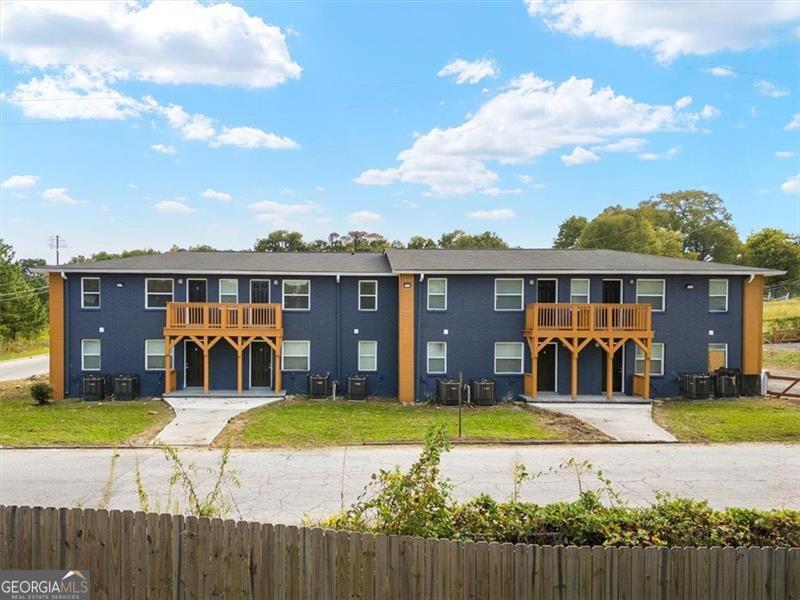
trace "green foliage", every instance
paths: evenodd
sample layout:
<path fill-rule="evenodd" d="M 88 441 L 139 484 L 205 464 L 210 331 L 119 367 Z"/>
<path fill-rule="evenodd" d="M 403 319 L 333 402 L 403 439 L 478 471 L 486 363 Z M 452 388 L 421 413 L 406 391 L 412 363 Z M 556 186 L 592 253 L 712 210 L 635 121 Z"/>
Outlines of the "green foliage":
<path fill-rule="evenodd" d="M 30 385 L 30 391 L 31 397 L 38 403 L 36 404 L 44 405 L 49 403 L 53 396 L 54 390 L 50 384 L 43 382 L 38 382 Z"/>
<path fill-rule="evenodd" d="M 553 248 L 562 249 L 569 249 L 577 247 L 578 240 L 589 222 L 586 217 L 573 215 L 568 218 L 561 223 L 557 234 L 553 242 Z"/>
<path fill-rule="evenodd" d="M 39 294 L 46 292 L 46 287 L 33 287 L 19 263 L 14 261 L 14 252 L 11 246 L 0 239 L 0 341 L 5 342 L 22 338 L 31 338 L 41 331 L 47 319 L 47 314 L 45 306 L 39 298 Z"/>
<path fill-rule="evenodd" d="M 800 236 L 790 234 L 777 228 L 765 228 L 748 236 L 743 248 L 741 259 L 742 264 L 786 271 L 786 275 L 776 277 L 770 281 L 775 283 L 790 282 L 795 282 L 794 286 L 781 286 L 780 293 L 786 293 L 800 288 L 796 283 L 800 276 Z"/>
<path fill-rule="evenodd" d="M 606 209 L 585 226 L 577 242 L 578 248 L 599 248 L 656 255 L 679 257 L 683 256 L 681 244 L 678 234 L 658 227 L 638 209 L 624 209 L 618 205 Z"/>
<path fill-rule="evenodd" d="M 483 249 L 499 249 L 508 248 L 508 244 L 495 232 L 488 231 L 474 235 L 465 233 L 463 230 L 457 229 L 451 232 L 443 234 L 438 241 L 438 248 L 445 248 L 468 249 L 470 248 Z"/>
<path fill-rule="evenodd" d="M 78 263 L 90 262 L 135 256 L 140 256 L 158 254 L 157 250 L 150 248 L 145 248 L 141 249 L 137 249 L 127 250 L 117 253 L 102 251 L 94 253 L 89 256 L 79 255 L 73 256 L 69 262 L 73 264 Z"/>

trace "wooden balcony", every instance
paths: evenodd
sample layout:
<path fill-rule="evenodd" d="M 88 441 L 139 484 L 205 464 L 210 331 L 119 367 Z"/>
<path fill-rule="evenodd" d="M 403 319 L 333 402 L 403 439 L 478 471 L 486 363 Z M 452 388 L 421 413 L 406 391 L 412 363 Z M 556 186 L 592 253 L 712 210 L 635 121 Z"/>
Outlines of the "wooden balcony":
<path fill-rule="evenodd" d="M 651 306 L 647 304 L 578 304 L 556 303 L 535 303 L 527 305 L 525 315 L 525 335 L 572 335 L 580 337 L 592 337 L 594 333 L 601 337 L 617 334 L 624 335 L 652 335 L 652 321 Z"/>
<path fill-rule="evenodd" d="M 267 333 L 280 333 L 282 329 L 282 312 L 280 304 L 250 303 L 171 302 L 167 304 L 164 335 L 257 335 Z"/>

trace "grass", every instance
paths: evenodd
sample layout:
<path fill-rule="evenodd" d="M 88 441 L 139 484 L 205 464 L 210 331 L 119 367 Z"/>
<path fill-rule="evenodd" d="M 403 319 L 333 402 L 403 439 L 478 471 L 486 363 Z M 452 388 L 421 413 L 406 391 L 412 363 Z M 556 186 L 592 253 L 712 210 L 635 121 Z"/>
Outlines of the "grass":
<path fill-rule="evenodd" d="M 691 442 L 800 442 L 800 403 L 786 400 L 752 398 L 752 399 L 693 401 L 671 401 L 655 405 L 653 410 L 655 421 L 672 432 L 680 441 Z"/>
<path fill-rule="evenodd" d="M 765 349 L 763 358 L 764 368 L 768 370 L 770 369 L 791 370 L 800 371 L 800 351 L 790 350 Z"/>
<path fill-rule="evenodd" d="M 0 389 L 0 446 L 109 446 L 138 445 L 146 443 L 172 418 L 172 413 L 168 406 L 160 401 L 147 400 L 124 402 L 86 402 L 71 399 L 55 401 L 45 406 L 37 406 L 28 394 L 29 381 L 2 382 Z"/>
<path fill-rule="evenodd" d="M 763 332 L 770 332 L 774 329 L 792 328 L 797 327 L 800 320 L 800 297 L 787 300 L 777 300 L 769 301 L 764 303 L 764 309 Z"/>
<path fill-rule="evenodd" d="M 49 352 L 49 336 L 46 332 L 32 339 L 25 339 L 3 342 L 0 352 L 0 361 L 37 355 L 45 354 Z"/>
<path fill-rule="evenodd" d="M 250 411 L 236 418 L 218 439 L 220 444 L 230 438 L 232 445 L 249 447 L 280 446 L 300 447 L 360 444 L 367 442 L 418 442 L 423 440 L 426 429 L 433 422 L 445 421 L 449 435 L 455 439 L 458 431 L 458 409 L 433 406 L 402 406 L 393 401 L 370 401 L 366 403 L 339 401 L 311 401 L 295 399 Z M 543 441 L 604 439 L 599 433 L 570 418 L 516 406 L 498 406 L 494 407 L 463 409 L 463 439 L 474 441 L 507 441 L 518 440 Z"/>

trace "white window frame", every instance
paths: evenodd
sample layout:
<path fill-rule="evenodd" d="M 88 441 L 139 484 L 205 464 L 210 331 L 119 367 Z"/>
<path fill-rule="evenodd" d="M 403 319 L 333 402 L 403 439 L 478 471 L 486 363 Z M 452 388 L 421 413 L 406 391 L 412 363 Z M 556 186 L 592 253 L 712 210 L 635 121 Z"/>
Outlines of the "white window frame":
<path fill-rule="evenodd" d="M 218 301 L 221 303 L 230 303 L 237 304 L 239 301 L 239 280 L 236 278 L 220 278 L 218 284 Z M 233 302 L 227 301 L 223 301 L 223 282 L 234 282 L 235 286 L 235 299 Z M 224 295 L 232 295 L 231 293 L 227 293 Z"/>
<path fill-rule="evenodd" d="M 536 278 L 536 302 L 541 303 L 539 296 L 539 282 L 546 281 L 551 281 L 555 282 L 555 299 L 554 303 L 558 303 L 559 297 L 558 298 L 559 280 L 556 278 Z"/>
<path fill-rule="evenodd" d="M 427 279 L 426 298 L 427 311 L 441 312 L 447 310 L 448 298 L 448 278 L 436 277 Z M 431 281 L 439 281 L 444 282 L 444 292 L 431 292 L 431 288 L 430 285 Z M 444 297 L 444 306 L 441 308 L 435 307 L 431 307 L 431 297 Z"/>
<path fill-rule="evenodd" d="M 306 372 L 310 371 L 310 340 L 283 340 L 281 347 L 281 370 L 288 372 Z M 306 369 L 286 369 L 284 365 L 286 356 L 286 342 L 293 343 L 304 343 L 306 346 L 306 354 L 293 354 L 290 356 L 294 358 L 302 356 L 306 358 Z"/>
<path fill-rule="evenodd" d="M 145 310 L 166 310 L 166 306 L 162 307 L 153 307 L 149 306 L 149 298 L 151 295 L 156 296 L 165 296 L 169 294 L 170 298 L 169 302 L 174 302 L 174 294 L 175 284 L 173 278 L 145 278 L 145 284 L 144 288 L 145 298 Z M 148 286 L 150 281 L 171 281 L 171 290 L 169 293 L 165 292 L 148 292 Z"/>
<path fill-rule="evenodd" d="M 657 372 L 653 370 L 652 365 L 653 360 L 652 351 L 650 356 L 651 366 L 651 377 L 659 377 L 664 376 L 665 368 L 665 344 L 662 342 L 652 342 L 652 348 L 661 347 L 660 367 L 660 371 Z M 640 371 L 637 366 L 640 361 L 643 363 L 645 359 L 643 350 L 637 345 L 635 346 L 634 367 L 634 375 L 644 375 L 643 364 L 642 366 L 642 370 Z"/>
<path fill-rule="evenodd" d="M 426 370 L 427 374 L 432 374 L 439 375 L 447 373 L 447 341 L 428 341 L 426 347 Z M 430 362 L 432 358 L 435 360 L 443 360 L 444 368 L 440 371 L 431 369 Z M 439 345 L 443 346 L 444 350 L 443 356 L 431 356 L 431 347 L 434 345 Z"/>
<path fill-rule="evenodd" d="M 657 312 L 661 313 L 666 311 L 666 279 L 659 279 L 645 278 L 636 280 L 636 303 L 641 303 L 639 298 L 644 297 L 649 298 L 660 297 L 661 299 L 662 308 L 660 309 L 652 308 L 652 312 Z M 662 286 L 662 292 L 660 295 L 654 294 L 639 294 L 639 282 L 655 282 L 661 282 Z"/>
<path fill-rule="evenodd" d="M 378 309 L 378 280 L 369 279 L 371 280 L 358 280 L 358 311 L 363 312 L 376 312 Z M 374 294 L 366 294 L 362 292 L 362 283 L 371 283 L 375 285 L 375 290 Z M 375 303 L 375 308 L 362 308 L 362 298 L 371 298 L 374 297 Z"/>
<path fill-rule="evenodd" d="M 722 296 L 719 294 L 711 294 L 711 284 L 714 282 L 723 282 L 725 285 L 725 291 L 724 295 L 725 301 L 725 309 L 711 309 L 709 305 L 709 313 L 724 313 L 728 312 L 729 306 L 729 280 L 720 278 L 714 278 L 709 280 L 709 303 L 710 305 L 711 298 L 717 298 Z"/>
<path fill-rule="evenodd" d="M 378 372 L 378 342 L 375 340 L 359 340 L 357 350 L 358 354 L 357 361 L 357 370 L 360 372 Z M 368 369 L 362 368 L 362 356 L 374 358 L 374 369 Z M 374 344 L 374 354 L 362 354 L 362 345 L 366 345 L 369 344 Z"/>
<path fill-rule="evenodd" d="M 102 340 L 98 339 L 81 339 L 81 371 L 91 371 L 96 372 L 101 371 L 102 367 Z M 99 354 L 91 354 L 87 355 L 85 351 L 85 342 L 97 342 L 99 349 Z M 98 356 L 98 368 L 85 368 L 85 360 L 86 356 Z"/>
<path fill-rule="evenodd" d="M 494 374 L 499 375 L 519 375 L 523 374 L 524 370 L 525 354 L 523 342 L 495 342 L 494 349 Z M 497 361 L 498 360 L 497 351 L 498 345 L 512 345 L 510 344 L 517 345 L 520 349 L 520 367 L 519 371 L 497 371 Z M 510 360 L 507 356 L 502 358 L 506 360 Z"/>
<path fill-rule="evenodd" d="M 160 342 L 165 345 L 166 343 L 163 338 L 155 338 L 153 339 L 145 339 L 144 344 L 145 367 L 145 371 L 156 371 L 161 372 L 166 370 L 164 368 L 150 367 L 148 358 L 158 356 L 164 357 L 164 353 L 150 353 L 147 345 L 151 342 Z M 174 345 L 170 353 L 170 365 L 167 366 L 168 369 L 172 369 L 175 363 L 174 359 L 175 349 Z"/>
<path fill-rule="evenodd" d="M 711 350 L 711 346 L 719 346 L 718 350 L 724 350 L 725 356 L 724 364 L 722 368 L 728 368 L 728 361 L 729 357 L 728 348 L 728 343 L 710 342 L 707 345 L 707 360 Z"/>
<path fill-rule="evenodd" d="M 269 293 L 268 303 L 271 303 L 271 299 L 272 281 L 269 279 L 258 278 L 254 278 L 249 280 L 248 288 L 249 292 L 249 302 L 253 304 L 253 282 L 267 282 L 269 283 L 268 287 Z"/>
<path fill-rule="evenodd" d="M 494 283 L 494 310 L 498 312 L 519 312 L 524 310 L 524 292 L 525 290 L 523 278 L 495 278 Z M 497 288 L 498 282 L 502 281 L 512 281 L 519 282 L 520 286 L 520 290 L 519 294 L 507 294 L 509 293 L 498 294 Z M 519 308 L 498 308 L 497 302 L 499 296 L 510 297 L 514 297 L 519 296 L 520 300 L 520 304 Z"/>
<path fill-rule="evenodd" d="M 298 311 L 296 312 L 310 311 L 311 307 L 311 279 L 283 279 L 281 287 L 281 295 L 282 309 L 285 311 Z M 286 308 L 286 283 L 308 283 L 308 294 L 291 294 L 292 297 L 301 297 L 306 296 L 308 300 L 308 304 L 307 308 Z"/>
<path fill-rule="evenodd" d="M 570 304 L 589 304 L 591 299 L 591 280 L 588 278 L 571 278 L 570 281 Z M 576 282 L 586 282 L 586 294 L 576 294 L 573 291 L 573 287 Z M 576 302 L 572 299 L 577 296 L 583 297 L 585 295 L 586 299 L 586 302 Z"/>
<path fill-rule="evenodd" d="M 93 276 L 89 276 L 85 277 L 81 277 L 81 309 L 92 310 L 100 310 L 102 301 L 101 286 L 101 278 Z M 84 286 L 84 282 L 87 280 L 97 280 L 98 284 L 98 292 L 89 292 L 85 291 Z M 98 299 L 97 306 L 88 306 L 84 304 L 84 299 L 86 294 L 97 295 Z"/>

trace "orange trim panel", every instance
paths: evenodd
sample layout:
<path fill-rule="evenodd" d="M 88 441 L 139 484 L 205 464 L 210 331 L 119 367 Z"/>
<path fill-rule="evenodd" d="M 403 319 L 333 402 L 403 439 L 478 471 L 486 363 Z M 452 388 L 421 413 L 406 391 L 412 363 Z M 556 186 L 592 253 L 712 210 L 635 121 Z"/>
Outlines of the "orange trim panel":
<path fill-rule="evenodd" d="M 763 362 L 763 308 L 764 276 L 756 275 L 751 282 L 745 281 L 743 293 L 742 354 L 742 370 L 744 374 L 756 375 L 761 373 Z"/>
<path fill-rule="evenodd" d="M 415 399 L 414 370 L 414 325 L 415 321 L 414 308 L 414 276 L 410 274 L 400 274 L 398 279 L 398 400 L 402 403 L 412 403 Z"/>
<path fill-rule="evenodd" d="M 49 273 L 49 344 L 50 348 L 49 359 L 49 378 L 50 384 L 53 388 L 54 399 L 63 399 L 65 394 L 64 359 L 64 349 L 65 345 L 64 326 L 65 317 L 64 304 L 64 281 L 59 273 Z"/>

